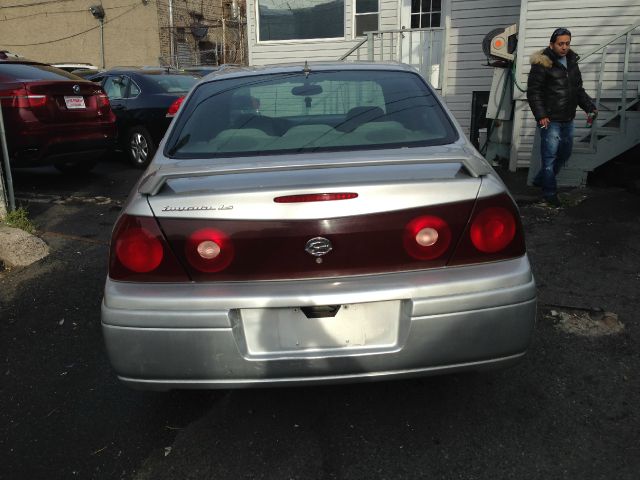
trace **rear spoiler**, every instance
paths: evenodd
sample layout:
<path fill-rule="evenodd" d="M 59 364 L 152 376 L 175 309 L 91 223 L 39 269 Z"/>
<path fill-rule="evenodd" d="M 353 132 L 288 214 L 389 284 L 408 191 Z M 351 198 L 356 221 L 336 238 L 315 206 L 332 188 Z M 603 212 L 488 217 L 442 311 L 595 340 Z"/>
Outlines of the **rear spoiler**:
<path fill-rule="evenodd" d="M 482 156 L 480 157 L 472 151 L 468 151 L 469 155 L 464 157 L 456 156 L 441 156 L 430 160 L 411 158 L 386 158 L 375 160 L 328 162 L 320 163 L 316 160 L 308 162 L 294 163 L 281 163 L 277 164 L 250 162 L 252 163 L 187 167 L 177 167 L 173 165 L 159 168 L 142 179 L 138 187 L 138 193 L 155 197 L 167 181 L 174 179 L 247 173 L 254 173 L 312 169 L 339 168 L 345 168 L 357 166 L 377 166 L 407 164 L 440 163 L 461 163 L 472 177 L 479 177 L 491 173 L 492 169 Z"/>

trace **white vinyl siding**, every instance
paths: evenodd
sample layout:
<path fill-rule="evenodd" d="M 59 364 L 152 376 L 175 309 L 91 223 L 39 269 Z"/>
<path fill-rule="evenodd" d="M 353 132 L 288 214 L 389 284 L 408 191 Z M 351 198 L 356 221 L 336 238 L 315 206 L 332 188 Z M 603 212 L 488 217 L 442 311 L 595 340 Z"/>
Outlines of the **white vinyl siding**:
<path fill-rule="evenodd" d="M 470 134 L 472 95 L 474 91 L 489 91 L 492 83 L 493 68 L 486 66 L 487 60 L 482 51 L 482 41 L 489 32 L 497 28 L 504 28 L 519 22 L 520 0 L 451 0 L 450 17 L 448 24 L 444 90 L 443 94 L 447 105 L 461 125 L 466 134 Z"/>
<path fill-rule="evenodd" d="M 530 69 L 529 57 L 532 53 L 548 46 L 551 33 L 558 27 L 567 27 L 572 33 L 571 48 L 577 53 L 584 56 L 628 27 L 640 21 L 640 0 L 608 0 L 604 2 L 597 0 L 523 0 L 521 13 L 522 17 L 518 51 L 517 66 L 518 82 L 522 88 L 526 88 L 528 73 Z M 514 120 L 514 131 L 512 153 L 509 167 L 513 170 L 529 166 L 533 142 L 536 126 L 524 94 L 516 89 L 514 93 L 517 99 Z M 623 55 L 625 40 L 624 36 L 609 47 L 603 85 L 603 99 L 618 100 L 621 94 Z M 580 63 L 585 90 L 594 99 L 596 94 L 597 72 L 600 66 L 601 53 L 596 53 Z M 640 32 L 636 31 L 632 38 L 629 71 L 629 87 L 637 93 L 640 82 Z M 585 115 L 578 110 L 575 125 L 578 138 L 589 132 L 585 128 Z"/>

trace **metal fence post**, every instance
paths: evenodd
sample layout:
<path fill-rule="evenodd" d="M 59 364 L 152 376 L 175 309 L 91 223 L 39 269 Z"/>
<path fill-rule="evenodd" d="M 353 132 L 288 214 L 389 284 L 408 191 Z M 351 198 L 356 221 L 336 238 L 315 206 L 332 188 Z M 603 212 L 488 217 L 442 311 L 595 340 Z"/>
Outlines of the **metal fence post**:
<path fill-rule="evenodd" d="M 0 218 L 5 218 L 7 213 L 7 205 L 10 212 L 15 210 L 15 203 L 12 180 L 6 137 L 1 102 L 0 104 L 0 144 L 3 163 L 0 164 Z M 6 175 L 6 190 L 7 194 L 5 196 L 5 183 L 4 178 Z"/>

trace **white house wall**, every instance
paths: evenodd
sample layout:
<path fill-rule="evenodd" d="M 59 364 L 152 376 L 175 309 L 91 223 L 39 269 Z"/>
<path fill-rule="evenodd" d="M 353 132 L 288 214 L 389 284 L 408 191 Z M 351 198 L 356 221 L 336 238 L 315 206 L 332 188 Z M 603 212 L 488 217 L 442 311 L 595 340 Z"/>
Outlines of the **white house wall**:
<path fill-rule="evenodd" d="M 471 123 L 471 113 L 472 95 L 474 91 L 489 91 L 493 74 L 493 68 L 486 66 L 487 60 L 482 50 L 482 42 L 487 33 L 496 28 L 503 28 L 518 22 L 520 10 L 520 0 L 451 0 L 450 5 L 450 15 L 447 21 L 448 38 L 445 57 L 446 67 L 443 93 L 448 106 L 467 134 Z"/>
<path fill-rule="evenodd" d="M 627 27 L 640 22 L 640 0 L 608 0 L 604 2 L 600 0 L 523 0 L 521 12 L 517 66 L 519 84 L 525 89 L 530 66 L 529 61 L 530 54 L 549 45 L 550 34 L 558 27 L 567 27 L 572 33 L 572 49 L 580 55 L 584 55 L 610 39 Z M 528 166 L 536 127 L 524 94 L 519 92 L 514 118 L 514 137 L 510 165 L 511 169 Z M 605 69 L 602 98 L 609 99 L 621 98 L 623 51 L 625 40 L 624 36 L 609 47 L 608 61 Z M 637 93 L 640 80 L 640 32 L 636 31 L 632 38 L 629 69 L 628 86 Z M 595 97 L 597 74 L 600 64 L 600 52 L 580 63 L 585 88 L 591 96 Z M 583 129 L 585 117 L 580 110 L 576 118 L 576 137 L 587 132 Z"/>

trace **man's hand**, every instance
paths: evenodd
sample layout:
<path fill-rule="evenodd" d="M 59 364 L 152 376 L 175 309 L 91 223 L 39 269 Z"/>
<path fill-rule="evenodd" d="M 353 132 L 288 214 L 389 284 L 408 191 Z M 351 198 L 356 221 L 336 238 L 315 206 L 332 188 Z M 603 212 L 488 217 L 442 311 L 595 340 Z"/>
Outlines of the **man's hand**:
<path fill-rule="evenodd" d="M 549 125 L 550 123 L 550 119 L 547 117 L 545 117 L 539 120 L 539 126 L 546 129 Z"/>

